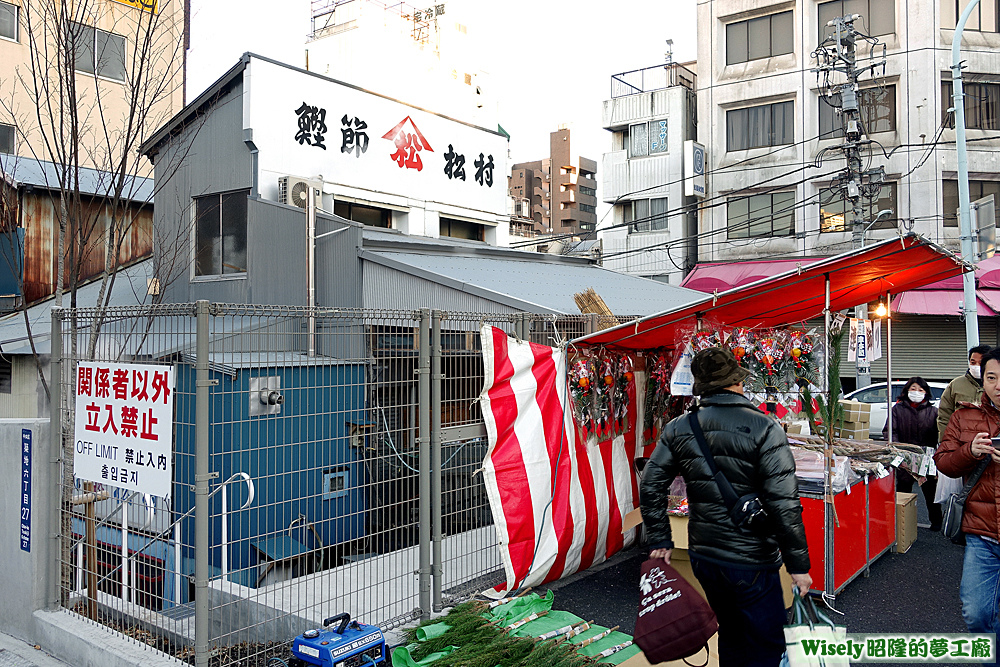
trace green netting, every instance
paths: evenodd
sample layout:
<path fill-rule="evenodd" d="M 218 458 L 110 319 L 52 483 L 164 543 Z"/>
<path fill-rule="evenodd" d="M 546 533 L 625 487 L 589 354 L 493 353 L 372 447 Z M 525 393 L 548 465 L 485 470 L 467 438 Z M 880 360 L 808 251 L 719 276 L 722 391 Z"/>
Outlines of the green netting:
<path fill-rule="evenodd" d="M 534 613 L 551 610 L 554 599 L 554 594 L 551 590 L 546 593 L 545 598 L 533 593 L 512 600 L 493 609 L 488 612 L 488 617 L 505 627 Z"/>
<path fill-rule="evenodd" d="M 394 649 L 391 655 L 391 662 L 393 667 L 424 667 L 452 653 L 457 647 L 449 646 L 442 650 L 427 655 L 418 661 L 411 656 L 410 649 L 415 647 L 412 645 L 404 647 L 398 647 Z"/>
<path fill-rule="evenodd" d="M 516 629 L 512 634 L 521 637 L 538 637 L 550 631 L 557 630 L 566 626 L 575 624 L 585 620 L 569 612 L 557 610 L 553 610 L 544 616 L 535 620 L 531 621 Z"/>
<path fill-rule="evenodd" d="M 424 642 L 439 637 L 452 628 L 451 626 L 443 622 L 438 622 L 429 625 L 418 627 L 416 631 L 416 639 L 421 642 Z"/>

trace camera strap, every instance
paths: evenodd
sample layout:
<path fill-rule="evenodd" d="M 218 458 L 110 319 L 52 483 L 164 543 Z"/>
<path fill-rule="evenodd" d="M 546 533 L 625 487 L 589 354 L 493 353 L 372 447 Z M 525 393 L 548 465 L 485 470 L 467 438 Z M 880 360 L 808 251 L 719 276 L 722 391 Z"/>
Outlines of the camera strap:
<path fill-rule="evenodd" d="M 734 489 L 728 480 L 719 469 L 709 448 L 695 410 L 688 412 L 688 420 L 696 440 L 715 480 L 720 490 L 724 502 L 730 515 L 739 500 Z"/>

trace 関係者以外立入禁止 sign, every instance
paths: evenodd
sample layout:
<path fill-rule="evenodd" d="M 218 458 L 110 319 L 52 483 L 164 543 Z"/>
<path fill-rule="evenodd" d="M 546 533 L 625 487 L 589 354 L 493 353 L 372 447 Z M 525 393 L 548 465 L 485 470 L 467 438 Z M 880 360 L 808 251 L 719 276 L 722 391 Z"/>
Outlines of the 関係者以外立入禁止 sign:
<path fill-rule="evenodd" d="M 172 440 L 173 396 L 175 373 L 172 366 L 95 362 L 80 362 L 76 371 L 75 388 L 74 474 L 77 478 L 157 496 L 170 495 L 172 476 Z"/>

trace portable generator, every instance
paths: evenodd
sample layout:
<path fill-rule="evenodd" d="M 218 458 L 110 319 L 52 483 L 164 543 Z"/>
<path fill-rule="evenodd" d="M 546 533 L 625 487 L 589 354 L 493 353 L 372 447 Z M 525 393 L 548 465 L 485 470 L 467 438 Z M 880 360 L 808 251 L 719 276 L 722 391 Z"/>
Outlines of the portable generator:
<path fill-rule="evenodd" d="M 322 629 L 309 629 L 294 639 L 292 647 L 293 658 L 289 662 L 289 667 L 301 667 L 311 665 L 327 667 L 363 667 L 367 665 L 380 665 L 387 664 L 385 654 L 385 641 L 381 631 L 377 626 L 362 624 L 351 620 L 349 614 L 342 613 L 324 620 Z M 339 621 L 339 626 L 335 629 L 329 629 L 330 625 Z"/>

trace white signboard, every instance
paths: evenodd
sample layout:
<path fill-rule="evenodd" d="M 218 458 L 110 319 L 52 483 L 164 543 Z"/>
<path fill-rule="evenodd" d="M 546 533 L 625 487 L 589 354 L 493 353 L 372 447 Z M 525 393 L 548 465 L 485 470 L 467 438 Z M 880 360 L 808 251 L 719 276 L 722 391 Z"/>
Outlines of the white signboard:
<path fill-rule="evenodd" d="M 705 172 L 705 146 L 692 140 L 685 140 L 684 145 L 684 196 L 706 197 Z"/>
<path fill-rule="evenodd" d="M 507 215 L 508 140 L 494 128 L 477 127 L 370 92 L 297 69 L 252 57 L 246 72 L 244 98 L 244 128 L 252 131 L 253 141 L 259 150 L 262 196 L 277 200 L 277 179 L 288 175 L 314 179 L 322 175 L 323 182 L 426 202 L 445 203 L 484 213 L 484 218 Z"/>
<path fill-rule="evenodd" d="M 77 370 L 76 389 L 74 475 L 79 479 L 157 496 L 167 496 L 171 494 L 174 370 L 172 366 L 93 362 L 80 362 Z"/>

